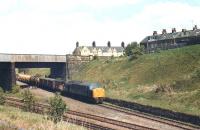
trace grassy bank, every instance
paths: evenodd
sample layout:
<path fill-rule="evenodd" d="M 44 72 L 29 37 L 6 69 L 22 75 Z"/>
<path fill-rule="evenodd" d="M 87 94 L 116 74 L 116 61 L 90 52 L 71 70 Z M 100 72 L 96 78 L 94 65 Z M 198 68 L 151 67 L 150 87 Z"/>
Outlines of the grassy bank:
<path fill-rule="evenodd" d="M 196 115 L 200 115 L 200 53 L 200 45 L 195 45 L 182 48 L 165 51 L 161 51 L 160 53 L 150 54 L 146 54 L 142 56 L 136 60 L 130 61 L 125 57 L 108 60 L 95 60 L 83 66 L 80 70 L 80 72 L 74 75 L 73 79 L 77 80 L 96 81 L 100 82 L 106 88 L 107 96 L 109 97 L 118 98 L 126 100 L 159 107 L 169 109 L 176 111 L 183 112 Z"/>
<path fill-rule="evenodd" d="M 8 130 L 24 129 L 45 130 L 43 129 L 54 130 L 82 130 L 86 129 L 80 126 L 76 126 L 72 124 L 64 122 L 60 122 L 57 124 L 55 124 L 51 121 L 49 119 L 48 121 L 46 116 L 32 113 L 26 112 L 24 112 L 19 109 L 11 107 L 5 106 L 0 106 L 0 129 L 6 129 L 4 130 L 10 129 Z"/>

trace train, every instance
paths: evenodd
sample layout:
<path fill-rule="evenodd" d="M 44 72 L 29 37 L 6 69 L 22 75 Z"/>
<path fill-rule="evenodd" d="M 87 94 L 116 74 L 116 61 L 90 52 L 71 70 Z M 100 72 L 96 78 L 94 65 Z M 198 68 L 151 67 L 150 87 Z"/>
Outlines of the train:
<path fill-rule="evenodd" d="M 56 79 L 39 77 L 37 76 L 33 76 L 25 74 L 20 74 L 20 73 L 16 75 L 16 79 L 19 81 L 26 83 L 32 86 L 36 86 L 40 88 L 52 91 L 61 92 L 61 94 L 65 95 L 69 95 L 75 97 L 86 99 L 95 103 L 103 103 L 103 102 L 105 98 L 105 90 L 100 84 L 96 82 L 92 83 L 80 81 L 72 81 L 64 82 L 66 81 Z"/>

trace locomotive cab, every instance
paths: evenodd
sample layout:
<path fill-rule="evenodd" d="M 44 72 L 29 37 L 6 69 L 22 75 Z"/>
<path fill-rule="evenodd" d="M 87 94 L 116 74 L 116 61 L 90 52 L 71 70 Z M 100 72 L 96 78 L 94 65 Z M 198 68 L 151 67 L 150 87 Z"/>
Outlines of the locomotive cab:
<path fill-rule="evenodd" d="M 99 83 L 91 83 L 90 86 L 89 86 L 92 93 L 91 94 L 93 95 L 91 95 L 95 102 L 96 103 L 102 103 L 105 97 L 105 91 L 101 86 Z"/>
<path fill-rule="evenodd" d="M 96 103 L 102 103 L 105 97 L 105 90 L 102 88 L 95 88 L 94 90 L 93 88 L 92 94 L 93 98 L 94 98 Z"/>

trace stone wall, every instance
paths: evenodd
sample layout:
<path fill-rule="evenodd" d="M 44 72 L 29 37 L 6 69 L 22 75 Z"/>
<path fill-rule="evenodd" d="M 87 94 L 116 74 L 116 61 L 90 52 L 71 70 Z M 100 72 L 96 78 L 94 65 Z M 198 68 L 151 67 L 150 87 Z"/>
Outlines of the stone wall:
<path fill-rule="evenodd" d="M 79 56 L 69 55 L 68 57 L 67 55 L 66 67 L 67 65 L 66 69 L 67 67 L 66 72 L 67 70 L 66 74 L 67 80 L 73 80 L 73 75 L 79 71 L 82 65 L 84 65 L 84 64 L 89 62 L 94 58 L 91 56 Z"/>

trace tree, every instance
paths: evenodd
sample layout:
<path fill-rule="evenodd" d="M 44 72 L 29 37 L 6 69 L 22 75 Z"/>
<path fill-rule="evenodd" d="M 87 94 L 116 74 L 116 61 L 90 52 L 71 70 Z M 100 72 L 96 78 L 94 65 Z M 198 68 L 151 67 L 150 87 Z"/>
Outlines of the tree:
<path fill-rule="evenodd" d="M 144 51 L 144 46 L 140 46 L 140 45 L 136 43 L 138 42 L 133 42 L 129 44 L 128 43 L 127 48 L 126 46 L 124 53 L 125 51 L 125 55 L 129 56 L 132 61 L 132 59 L 136 59 L 141 55 L 143 55 Z"/>
<path fill-rule="evenodd" d="M 61 97 L 57 92 L 53 98 L 50 98 L 49 102 L 50 106 L 50 110 L 49 113 L 50 119 L 54 121 L 54 123 L 56 123 L 60 121 L 61 121 L 62 117 L 63 117 L 64 113 L 67 109 L 65 102 L 64 102 Z"/>
<path fill-rule="evenodd" d="M 31 90 L 26 90 L 22 93 L 24 104 L 24 110 L 26 111 L 30 111 L 31 112 L 35 110 L 35 100 L 36 102 L 34 95 L 29 91 Z"/>

